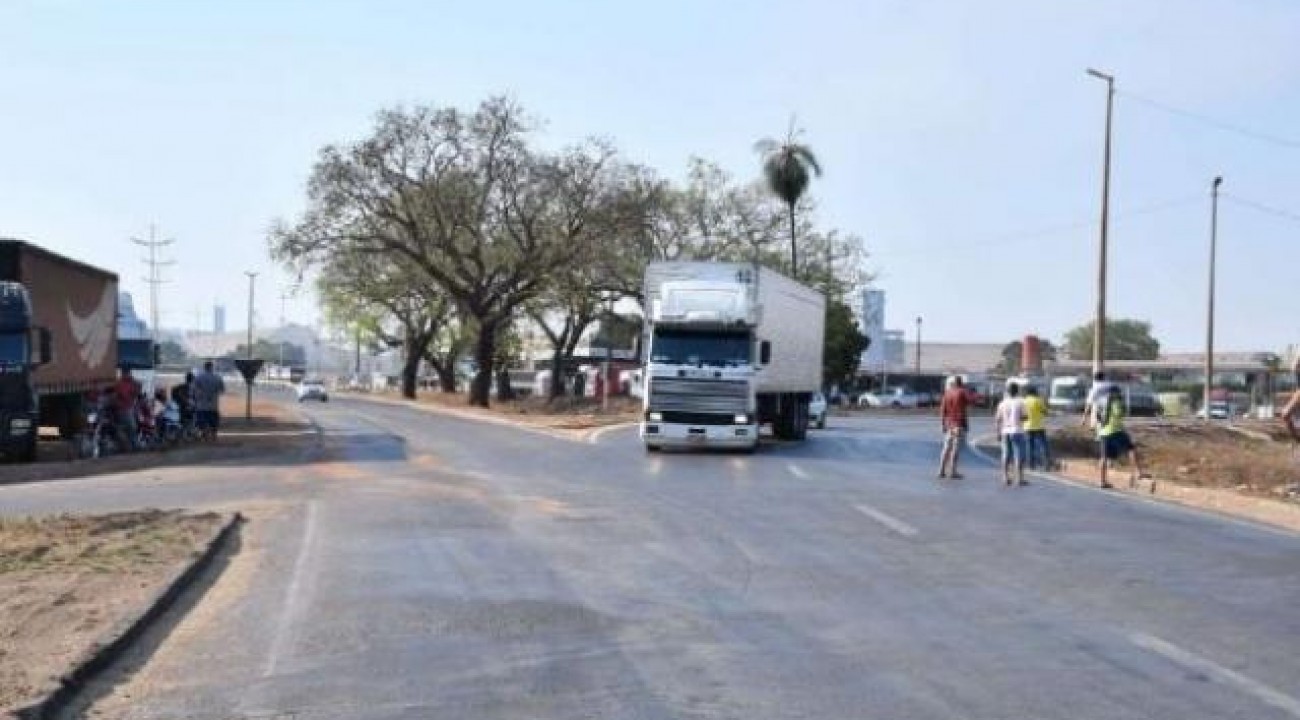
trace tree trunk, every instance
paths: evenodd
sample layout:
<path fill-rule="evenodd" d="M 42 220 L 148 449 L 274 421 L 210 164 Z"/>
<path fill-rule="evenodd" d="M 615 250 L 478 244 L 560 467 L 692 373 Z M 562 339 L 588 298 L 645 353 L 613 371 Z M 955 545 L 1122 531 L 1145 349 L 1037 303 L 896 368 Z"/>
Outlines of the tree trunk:
<path fill-rule="evenodd" d="M 553 353 L 551 367 L 551 375 L 549 385 L 548 397 L 553 400 L 566 395 L 566 390 L 564 382 L 564 350 L 562 344 L 556 344 L 553 348 Z"/>
<path fill-rule="evenodd" d="M 455 364 L 453 360 L 445 365 L 439 364 L 434 364 L 433 366 L 439 379 L 440 390 L 445 393 L 449 393 L 453 394 L 457 392 L 458 388 L 457 378 L 455 372 Z"/>
<path fill-rule="evenodd" d="M 420 355 L 415 353 L 408 352 L 404 360 L 401 375 L 401 393 L 403 398 L 414 400 L 417 395 L 417 388 L 418 372 L 420 361 Z"/>
<path fill-rule="evenodd" d="M 798 271 L 797 256 L 796 231 L 795 202 L 788 203 L 788 210 L 790 230 L 791 254 L 791 274 L 794 279 L 798 279 L 799 275 Z"/>
<path fill-rule="evenodd" d="M 516 400 L 516 396 L 513 390 L 510 378 L 508 367 L 503 364 L 496 371 L 498 394 L 498 399 L 504 402 Z"/>
<path fill-rule="evenodd" d="M 498 328 L 498 323 L 480 323 L 476 342 L 474 356 L 476 367 L 476 373 L 471 383 L 469 398 L 469 405 L 487 408 L 490 407 L 490 400 L 492 381 L 492 373 L 495 359 Z"/>

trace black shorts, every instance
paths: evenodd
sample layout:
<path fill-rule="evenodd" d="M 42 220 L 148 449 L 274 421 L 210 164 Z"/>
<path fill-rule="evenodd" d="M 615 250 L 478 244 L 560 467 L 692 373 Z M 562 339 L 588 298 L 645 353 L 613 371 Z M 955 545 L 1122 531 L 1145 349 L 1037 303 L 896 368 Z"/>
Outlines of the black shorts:
<path fill-rule="evenodd" d="M 1108 460 L 1116 460 L 1136 448 L 1131 438 L 1126 431 L 1122 430 L 1103 437 L 1099 439 L 1100 448 L 1102 457 Z"/>
<path fill-rule="evenodd" d="M 196 413 L 196 425 L 201 428 L 206 429 L 218 430 L 220 423 L 220 415 L 218 411 L 214 410 L 198 410 Z"/>

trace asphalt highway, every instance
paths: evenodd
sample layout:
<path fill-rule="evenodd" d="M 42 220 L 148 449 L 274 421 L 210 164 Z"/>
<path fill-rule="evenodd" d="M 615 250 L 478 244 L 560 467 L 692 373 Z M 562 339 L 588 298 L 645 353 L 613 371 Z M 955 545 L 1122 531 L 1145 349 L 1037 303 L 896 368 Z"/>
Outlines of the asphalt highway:
<path fill-rule="evenodd" d="M 966 455 L 962 481 L 936 481 L 937 423 L 930 418 L 834 418 L 804 444 L 767 444 L 756 455 L 645 453 L 630 428 L 579 441 L 359 400 L 339 399 L 304 409 L 323 428 L 323 448 L 269 460 L 0 487 L 0 512 L 4 515 L 142 507 L 239 508 L 249 515 L 241 548 L 207 592 L 148 656 L 86 712 L 104 718 L 929 718 L 1137 719 L 1300 718 L 1300 537 L 1156 503 L 1037 479 L 1027 488 L 1003 489 L 993 466 Z"/>

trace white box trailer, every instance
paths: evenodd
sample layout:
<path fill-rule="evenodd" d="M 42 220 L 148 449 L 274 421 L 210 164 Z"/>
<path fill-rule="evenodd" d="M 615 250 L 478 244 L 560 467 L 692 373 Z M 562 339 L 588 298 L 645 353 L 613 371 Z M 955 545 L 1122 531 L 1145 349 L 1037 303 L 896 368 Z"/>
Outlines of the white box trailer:
<path fill-rule="evenodd" d="M 649 264 L 645 275 L 644 394 L 645 420 L 641 432 L 649 449 L 678 444 L 754 447 L 760 424 L 771 423 L 778 438 L 803 439 L 809 422 L 808 403 L 822 385 L 825 303 L 822 294 L 767 268 L 748 263 L 664 262 Z"/>

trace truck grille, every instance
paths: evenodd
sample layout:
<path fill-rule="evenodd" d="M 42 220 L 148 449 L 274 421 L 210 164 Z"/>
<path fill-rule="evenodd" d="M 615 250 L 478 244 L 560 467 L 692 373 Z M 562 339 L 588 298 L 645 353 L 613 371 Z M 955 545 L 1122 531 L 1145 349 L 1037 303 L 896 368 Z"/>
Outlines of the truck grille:
<path fill-rule="evenodd" d="M 673 378 L 651 378 L 649 388 L 649 409 L 653 411 L 731 415 L 748 412 L 749 399 L 748 384 L 742 381 L 731 381 Z"/>

